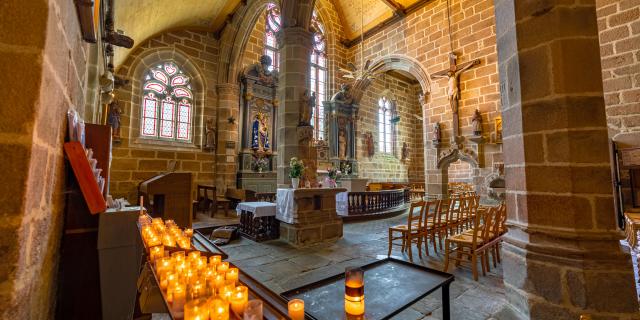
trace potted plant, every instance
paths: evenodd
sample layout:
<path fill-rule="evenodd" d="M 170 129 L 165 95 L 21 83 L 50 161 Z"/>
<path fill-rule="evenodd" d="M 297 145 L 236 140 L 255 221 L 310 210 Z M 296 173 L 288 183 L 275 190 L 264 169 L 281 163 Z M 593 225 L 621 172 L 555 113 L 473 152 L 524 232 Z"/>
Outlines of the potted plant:
<path fill-rule="evenodd" d="M 290 169 L 289 176 L 292 180 L 292 187 L 296 190 L 299 186 L 300 177 L 302 176 L 305 168 L 304 165 L 303 161 L 298 159 L 297 157 L 292 157 L 290 160 Z"/>
<path fill-rule="evenodd" d="M 329 188 L 333 188 L 337 187 L 336 181 L 338 177 L 338 171 L 336 168 L 332 167 L 327 169 L 328 174 L 327 181 L 327 185 Z"/>

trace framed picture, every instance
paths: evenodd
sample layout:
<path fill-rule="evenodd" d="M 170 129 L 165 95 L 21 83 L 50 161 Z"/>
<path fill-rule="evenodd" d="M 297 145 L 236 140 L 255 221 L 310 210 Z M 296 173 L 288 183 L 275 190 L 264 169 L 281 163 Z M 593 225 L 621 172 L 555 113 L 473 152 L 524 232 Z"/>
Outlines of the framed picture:
<path fill-rule="evenodd" d="M 499 116 L 494 119 L 495 129 L 495 143 L 502 143 L 503 133 L 502 128 L 503 130 L 502 124 L 502 120 L 501 116 Z"/>

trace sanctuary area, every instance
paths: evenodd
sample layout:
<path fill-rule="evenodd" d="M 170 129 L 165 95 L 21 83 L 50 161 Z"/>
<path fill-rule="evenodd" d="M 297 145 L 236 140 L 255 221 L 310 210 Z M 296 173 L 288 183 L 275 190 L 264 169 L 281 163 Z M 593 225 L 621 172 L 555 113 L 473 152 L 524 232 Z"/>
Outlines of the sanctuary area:
<path fill-rule="evenodd" d="M 6 95 L 0 109 L 0 249 L 0 319 L 311 320 L 367 319 L 544 320 L 640 320 L 639 238 L 640 234 L 640 0 L 0 0 L 0 87 Z"/>

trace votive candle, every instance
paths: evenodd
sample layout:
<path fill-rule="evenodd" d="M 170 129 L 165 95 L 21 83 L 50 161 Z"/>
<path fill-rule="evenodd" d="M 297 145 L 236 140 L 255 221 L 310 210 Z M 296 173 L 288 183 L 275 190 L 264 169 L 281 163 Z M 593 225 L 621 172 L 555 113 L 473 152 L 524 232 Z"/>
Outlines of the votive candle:
<path fill-rule="evenodd" d="M 248 288 L 245 286 L 237 286 L 229 299 L 232 309 L 236 314 L 241 315 L 243 314 L 247 304 L 248 300 Z"/>
<path fill-rule="evenodd" d="M 229 268 L 225 275 L 226 280 L 231 281 L 233 281 L 234 284 L 236 284 L 238 280 L 239 274 L 238 268 Z"/>
<path fill-rule="evenodd" d="M 200 299 L 196 299 L 186 303 L 184 306 L 184 320 L 208 320 L 209 316 L 208 308 L 205 300 Z"/>
<path fill-rule="evenodd" d="M 218 273 L 222 273 L 223 274 L 227 272 L 229 268 L 229 262 L 224 261 L 219 264 L 216 269 Z"/>
<path fill-rule="evenodd" d="M 156 260 L 157 259 L 162 258 L 164 255 L 164 246 L 156 246 L 150 248 L 149 260 L 152 262 Z"/>
<path fill-rule="evenodd" d="M 222 260 L 220 255 L 214 255 L 209 257 L 209 263 L 215 266 L 219 265 L 222 261 Z"/>
<path fill-rule="evenodd" d="M 208 300 L 210 320 L 229 320 L 229 303 L 223 299 L 217 298 L 212 298 Z"/>
<path fill-rule="evenodd" d="M 173 289 L 172 294 L 172 308 L 175 310 L 182 310 L 186 301 L 186 289 L 184 285 L 179 283 L 177 283 Z"/>
<path fill-rule="evenodd" d="M 304 320 L 304 301 L 299 299 L 294 299 L 288 302 L 288 314 L 291 319 L 292 320 Z"/>

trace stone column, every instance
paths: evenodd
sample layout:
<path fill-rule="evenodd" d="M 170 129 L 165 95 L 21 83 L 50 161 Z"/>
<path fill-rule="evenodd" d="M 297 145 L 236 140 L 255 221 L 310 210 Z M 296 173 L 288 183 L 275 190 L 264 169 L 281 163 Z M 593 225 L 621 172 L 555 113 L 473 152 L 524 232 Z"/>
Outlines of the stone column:
<path fill-rule="evenodd" d="M 238 84 L 230 83 L 217 85 L 218 102 L 217 113 L 217 135 L 216 158 L 216 182 L 217 192 L 220 194 L 224 193 L 227 188 L 236 188 L 236 173 L 238 149 L 239 119 L 239 99 L 240 89 Z M 229 118 L 232 117 L 235 119 L 235 123 L 230 123 Z"/>
<path fill-rule="evenodd" d="M 602 85 L 595 0 L 569 1 L 530 1 L 496 0 L 495 4 L 502 111 L 504 122 L 504 149 L 509 230 L 503 247 L 505 288 L 510 305 L 525 319 L 578 319 L 581 314 L 591 314 L 594 318 L 627 319 L 637 316 L 638 302 L 629 254 L 623 251 L 618 240 L 621 236 L 614 216 L 606 122 Z"/>
<path fill-rule="evenodd" d="M 289 161 L 291 157 L 298 157 L 301 145 L 298 138 L 298 129 L 300 109 L 304 92 L 308 89 L 310 54 L 312 46 L 312 33 L 303 28 L 297 27 L 288 27 L 281 30 L 278 35 L 280 58 L 278 97 L 280 103 L 277 112 L 278 117 L 277 130 L 278 145 L 277 150 L 278 154 L 277 167 L 277 183 L 279 187 L 290 187 L 289 168 Z"/>

